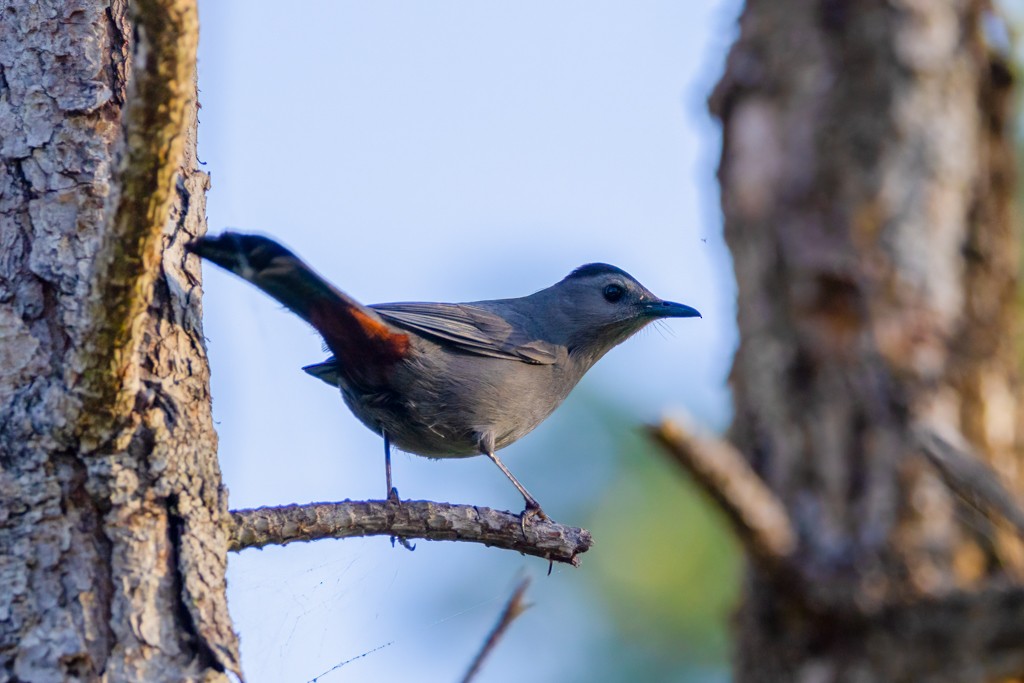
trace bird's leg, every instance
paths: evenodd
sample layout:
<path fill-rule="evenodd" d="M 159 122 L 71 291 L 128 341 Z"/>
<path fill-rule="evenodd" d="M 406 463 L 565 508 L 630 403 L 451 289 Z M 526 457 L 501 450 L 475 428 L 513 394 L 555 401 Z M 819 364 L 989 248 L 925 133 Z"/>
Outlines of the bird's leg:
<path fill-rule="evenodd" d="M 389 437 L 386 431 L 382 431 L 384 441 L 385 463 L 385 468 L 387 492 L 387 502 L 399 503 L 399 495 L 397 489 L 392 484 L 391 461 L 391 446 Z"/>
<path fill-rule="evenodd" d="M 492 448 L 484 452 L 499 468 L 508 478 L 525 499 L 525 508 L 520 516 L 521 525 L 525 536 L 525 524 L 528 518 L 536 516 L 544 520 L 549 520 L 548 516 L 544 513 L 536 499 L 530 494 L 494 453 Z"/>
<path fill-rule="evenodd" d="M 385 465 L 386 483 L 388 492 L 387 497 L 387 502 L 401 505 L 397 489 L 392 485 L 391 464 L 391 448 L 390 440 L 386 431 L 382 430 L 382 435 L 384 440 L 385 456 Z M 414 551 L 416 547 L 415 544 L 411 544 L 405 537 L 399 536 L 391 536 L 391 541 L 393 548 L 396 541 L 403 547 L 410 551 Z"/>

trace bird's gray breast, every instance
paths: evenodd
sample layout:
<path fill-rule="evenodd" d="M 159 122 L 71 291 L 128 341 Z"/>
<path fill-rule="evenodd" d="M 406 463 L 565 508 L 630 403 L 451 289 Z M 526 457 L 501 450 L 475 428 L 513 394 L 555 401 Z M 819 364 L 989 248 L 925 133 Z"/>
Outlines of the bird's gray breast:
<path fill-rule="evenodd" d="M 497 449 L 508 445 L 530 432 L 561 403 L 579 378 L 572 372 L 564 349 L 558 349 L 560 357 L 552 363 L 540 364 L 469 353 L 459 348 L 413 335 L 413 354 L 394 367 L 388 389 L 369 393 L 355 392 L 342 386 L 342 394 L 353 413 L 374 431 L 386 431 L 393 444 L 404 450 L 429 457 L 463 457 L 479 454 L 482 440 L 489 437 Z"/>

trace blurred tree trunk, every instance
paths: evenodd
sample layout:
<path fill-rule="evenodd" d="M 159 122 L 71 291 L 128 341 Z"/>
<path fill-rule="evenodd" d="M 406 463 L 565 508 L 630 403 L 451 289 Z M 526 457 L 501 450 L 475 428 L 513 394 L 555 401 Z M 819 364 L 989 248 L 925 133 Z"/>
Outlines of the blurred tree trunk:
<path fill-rule="evenodd" d="M 0 680 L 40 682 L 70 680 L 227 680 L 224 670 L 237 670 L 237 647 L 224 600 L 226 494 L 220 484 L 197 292 L 199 264 L 181 249 L 189 238 L 205 230 L 206 175 L 196 169 L 195 53 L 198 34 L 195 1 L 147 0 L 133 4 L 131 18 L 124 0 L 7 0 L 0 27 Z"/>
<path fill-rule="evenodd" d="M 795 559 L 800 580 L 759 563 L 752 566 L 738 624 L 737 681 L 982 681 L 1024 674 L 1024 630 L 998 621 L 1020 607 L 995 587 L 1018 586 L 1024 564 L 1017 535 L 964 505 L 922 457 L 917 431 L 921 425 L 963 439 L 1018 493 L 1024 483 L 1016 290 L 1019 246 L 1013 213 L 1012 71 L 987 38 L 1000 21 L 982 0 L 748 0 L 740 21 L 741 32 L 711 103 L 724 128 L 720 173 L 726 237 L 735 262 L 741 342 L 731 374 L 736 406 L 731 438 L 783 503 L 799 539 Z"/>

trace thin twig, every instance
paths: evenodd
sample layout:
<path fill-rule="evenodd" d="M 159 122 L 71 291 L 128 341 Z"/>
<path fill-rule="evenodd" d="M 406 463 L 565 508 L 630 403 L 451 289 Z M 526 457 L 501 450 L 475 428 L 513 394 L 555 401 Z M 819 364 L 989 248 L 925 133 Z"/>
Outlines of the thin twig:
<path fill-rule="evenodd" d="M 695 435 L 676 422 L 665 419 L 660 425 L 651 425 L 649 431 L 652 437 L 664 446 L 675 462 L 688 471 L 696 481 L 719 505 L 726 514 L 749 552 L 756 558 L 776 562 L 788 558 L 796 549 L 797 539 L 785 507 L 733 445 L 721 439 Z"/>
<path fill-rule="evenodd" d="M 528 577 L 520 581 L 507 602 L 495 625 L 490 632 L 463 679 L 461 683 L 470 683 L 480 670 L 483 663 L 490 654 L 513 621 L 529 607 L 522 599 L 530 582 Z"/>
<path fill-rule="evenodd" d="M 517 551 L 525 554 L 579 566 L 579 556 L 590 548 L 592 541 L 589 531 L 535 518 L 525 524 L 525 534 L 518 515 L 483 507 L 423 501 L 403 501 L 399 504 L 382 501 L 346 501 L 337 503 L 317 503 L 232 511 L 229 548 L 234 551 L 273 544 L 281 545 L 296 541 L 380 535 L 409 539 L 467 541 Z"/>
<path fill-rule="evenodd" d="M 921 424 L 914 430 L 924 453 L 936 468 L 949 487 L 967 503 L 989 517 L 995 516 L 1003 518 L 1012 525 L 1018 534 L 1024 535 L 1024 509 L 1019 498 L 1007 489 L 996 472 L 983 460 L 971 452 L 970 447 L 960 439 L 946 438 L 931 427 Z"/>

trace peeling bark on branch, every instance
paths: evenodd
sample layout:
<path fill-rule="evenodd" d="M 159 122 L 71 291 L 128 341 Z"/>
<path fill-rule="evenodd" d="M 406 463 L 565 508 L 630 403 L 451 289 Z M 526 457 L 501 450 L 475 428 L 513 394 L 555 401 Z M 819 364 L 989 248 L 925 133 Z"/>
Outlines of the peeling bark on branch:
<path fill-rule="evenodd" d="M 535 519 L 528 521 L 523 531 L 519 516 L 489 508 L 424 501 L 403 501 L 398 505 L 384 501 L 347 502 L 319 503 L 232 511 L 233 528 L 230 539 L 230 549 L 236 551 L 247 548 L 309 540 L 378 535 L 440 541 L 467 541 L 515 551 L 549 560 L 579 566 L 579 556 L 593 545 L 590 533 L 584 529 L 566 527 L 550 521 Z"/>

